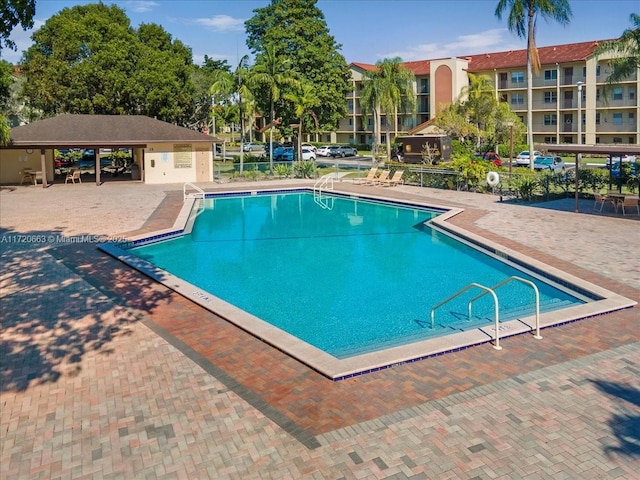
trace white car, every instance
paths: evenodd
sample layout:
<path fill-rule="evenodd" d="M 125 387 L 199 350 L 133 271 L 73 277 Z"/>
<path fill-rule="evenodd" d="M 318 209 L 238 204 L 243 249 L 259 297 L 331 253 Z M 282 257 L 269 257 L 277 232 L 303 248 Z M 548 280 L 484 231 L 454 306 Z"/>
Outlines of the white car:
<path fill-rule="evenodd" d="M 319 148 L 318 148 L 316 152 L 317 155 L 320 156 L 325 157 L 329 157 L 330 155 L 330 150 L 331 146 L 323 146 Z"/>
<path fill-rule="evenodd" d="M 302 143 L 301 146 L 302 149 L 307 148 L 311 150 L 315 153 L 317 152 L 317 148 L 313 145 L 308 143 Z"/>
<path fill-rule="evenodd" d="M 315 161 L 316 159 L 316 154 L 313 149 L 310 148 L 306 146 L 302 146 L 302 160 L 311 160 Z"/>
<path fill-rule="evenodd" d="M 516 164 L 519 166 L 529 166 L 530 164 L 530 158 L 529 151 L 523 151 L 517 155 L 516 160 Z M 537 157 L 542 157 L 543 155 L 542 153 L 538 151 L 534 151 L 534 164 Z"/>

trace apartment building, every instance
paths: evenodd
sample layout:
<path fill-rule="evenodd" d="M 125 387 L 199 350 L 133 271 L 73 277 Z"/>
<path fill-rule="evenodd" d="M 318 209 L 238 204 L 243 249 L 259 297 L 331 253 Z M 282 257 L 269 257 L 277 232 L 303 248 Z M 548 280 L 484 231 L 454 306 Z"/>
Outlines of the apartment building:
<path fill-rule="evenodd" d="M 582 144 L 640 144 L 639 104 L 640 71 L 615 86 L 607 86 L 607 96 L 604 91 L 610 68 L 608 61 L 611 57 L 593 55 L 599 41 L 586 42 L 538 48 L 541 65 L 540 74 L 533 77 L 533 97 L 532 102 L 534 143 L 578 143 L 578 120 L 582 121 Z M 407 62 L 405 64 L 415 75 L 414 86 L 417 108 L 415 112 L 398 114 L 397 125 L 392 117 L 382 119 L 384 135 L 386 120 L 393 123 L 388 130 L 394 134 L 419 132 L 435 117 L 443 105 L 457 100 L 468 81 L 468 73 L 490 76 L 496 88 L 496 98 L 508 103 L 526 124 L 527 103 L 526 49 L 453 58 Z M 371 143 L 373 130 L 372 119 L 363 115 L 359 100 L 364 71 L 375 69 L 373 64 L 351 63 L 352 90 L 347 97 L 348 116 L 341 120 L 337 131 L 328 136 L 326 140 L 341 143 Z"/>

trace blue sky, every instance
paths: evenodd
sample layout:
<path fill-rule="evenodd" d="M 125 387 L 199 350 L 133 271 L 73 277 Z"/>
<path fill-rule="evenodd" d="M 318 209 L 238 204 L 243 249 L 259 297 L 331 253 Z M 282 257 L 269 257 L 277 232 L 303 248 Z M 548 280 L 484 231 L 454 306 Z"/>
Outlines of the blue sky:
<path fill-rule="evenodd" d="M 494 14 L 498 0 L 319 0 L 316 5 L 324 14 L 330 32 L 342 47 L 341 52 L 348 62 L 374 63 L 382 58 L 400 56 L 404 61 L 421 60 L 524 48 L 525 42 L 506 29 L 506 15 L 499 21 Z M 215 59 L 225 59 L 233 66 L 243 54 L 249 53 L 245 42 L 244 21 L 253 15 L 253 10 L 270 4 L 269 0 L 103 0 L 108 4 L 117 4 L 126 11 L 134 28 L 141 23 L 157 23 L 192 49 L 194 62 L 201 64 L 205 54 Z M 564 27 L 539 19 L 537 29 L 537 46 L 552 45 L 618 37 L 630 25 L 629 16 L 631 12 L 640 13 L 640 3 L 636 0 L 569 0 L 574 14 L 571 25 Z M 92 2 L 87 1 L 37 0 L 35 29 L 63 8 Z M 22 51 L 30 45 L 30 34 L 17 27 L 10 36 L 18 45 L 18 52 L 2 49 L 2 58 L 13 63 L 18 63 Z"/>

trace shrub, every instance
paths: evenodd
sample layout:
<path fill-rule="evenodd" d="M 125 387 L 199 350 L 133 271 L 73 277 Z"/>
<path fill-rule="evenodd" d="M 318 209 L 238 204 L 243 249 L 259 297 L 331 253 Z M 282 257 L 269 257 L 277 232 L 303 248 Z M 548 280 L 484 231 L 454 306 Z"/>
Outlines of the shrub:
<path fill-rule="evenodd" d="M 314 166 L 313 162 L 309 161 L 299 161 L 294 164 L 293 170 L 296 178 L 312 178 L 314 171 Z"/>
<path fill-rule="evenodd" d="M 285 178 L 290 177 L 292 173 L 292 167 L 286 164 L 276 164 L 273 168 L 274 175 L 278 177 L 279 178 Z"/>

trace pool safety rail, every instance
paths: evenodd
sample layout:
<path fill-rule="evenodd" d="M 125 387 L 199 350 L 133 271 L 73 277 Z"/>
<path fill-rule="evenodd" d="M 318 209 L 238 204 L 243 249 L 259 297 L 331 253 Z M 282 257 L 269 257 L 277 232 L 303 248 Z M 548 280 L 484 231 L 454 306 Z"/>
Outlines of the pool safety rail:
<path fill-rule="evenodd" d="M 313 194 L 314 202 L 320 206 L 324 209 L 332 210 L 334 205 L 334 197 L 330 196 L 323 196 L 323 190 L 333 190 L 334 186 L 334 181 L 335 175 L 332 173 L 324 176 L 318 179 L 314 185 L 313 190 Z"/>
<path fill-rule="evenodd" d="M 473 288 L 478 288 L 484 291 L 468 301 L 468 319 L 471 320 L 472 316 L 472 308 L 473 302 L 486 295 L 491 293 L 494 303 L 495 333 L 493 349 L 501 350 L 499 328 L 499 302 L 495 290 L 508 283 L 515 281 L 523 283 L 532 287 L 535 294 L 535 331 L 534 338 L 538 339 L 542 339 L 540 332 L 540 320 L 539 291 L 536 285 L 532 282 L 517 276 L 511 276 L 506 279 L 491 287 L 487 287 L 477 283 L 472 283 L 435 305 L 431 310 L 430 314 L 431 320 L 431 328 L 435 328 L 435 311 L 437 309 L 463 293 Z"/>
<path fill-rule="evenodd" d="M 187 198 L 200 198 L 204 200 L 205 196 L 205 191 L 190 182 L 186 182 L 183 186 L 183 201 L 186 201 Z M 187 193 L 187 190 L 189 186 L 191 189 L 196 191 L 198 193 Z"/>

